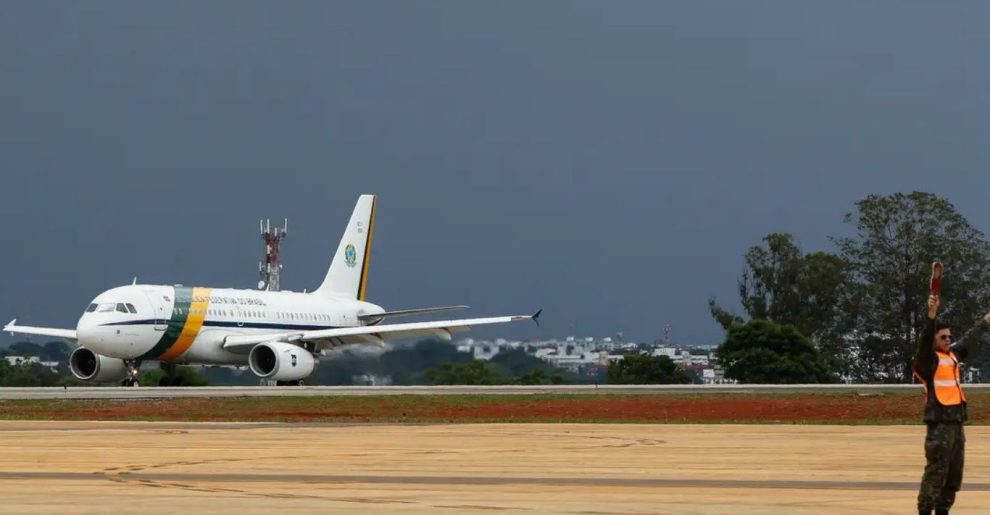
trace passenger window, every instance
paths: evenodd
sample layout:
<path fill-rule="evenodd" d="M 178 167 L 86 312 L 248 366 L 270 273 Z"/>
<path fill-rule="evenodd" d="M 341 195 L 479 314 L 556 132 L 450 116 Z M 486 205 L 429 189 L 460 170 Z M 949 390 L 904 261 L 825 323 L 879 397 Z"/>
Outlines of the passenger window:
<path fill-rule="evenodd" d="M 130 303 L 126 303 L 125 305 L 129 312 L 136 315 L 137 311 L 134 305 Z"/>
<path fill-rule="evenodd" d="M 97 308 L 97 304 L 93 303 L 92 303 L 86 308 L 85 312 L 89 313 L 94 312 L 95 312 Z"/>

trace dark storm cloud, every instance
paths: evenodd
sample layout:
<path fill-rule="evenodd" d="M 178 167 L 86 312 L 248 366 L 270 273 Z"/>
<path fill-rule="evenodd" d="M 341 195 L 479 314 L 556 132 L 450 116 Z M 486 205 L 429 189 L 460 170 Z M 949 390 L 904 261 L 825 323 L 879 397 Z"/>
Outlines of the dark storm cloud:
<path fill-rule="evenodd" d="M 0 1 L 0 174 L 3 190 L 0 315 L 36 325 L 71 327 L 88 300 L 101 290 L 139 278 L 145 282 L 252 287 L 260 248 L 255 225 L 259 217 L 290 217 L 283 286 L 297 291 L 318 285 L 357 194 L 371 192 L 382 195 L 369 295 L 390 309 L 467 302 L 480 314 L 547 309 L 545 326 L 486 329 L 479 336 L 625 335 L 652 340 L 670 323 L 678 340 L 717 343 L 720 333 L 706 312 L 708 294 L 732 302 L 743 250 L 770 231 L 793 231 L 809 250 L 825 248 L 854 201 L 869 193 L 921 189 L 948 196 L 980 229 L 990 230 L 988 155 L 988 6 L 915 2 L 58 2 Z"/>

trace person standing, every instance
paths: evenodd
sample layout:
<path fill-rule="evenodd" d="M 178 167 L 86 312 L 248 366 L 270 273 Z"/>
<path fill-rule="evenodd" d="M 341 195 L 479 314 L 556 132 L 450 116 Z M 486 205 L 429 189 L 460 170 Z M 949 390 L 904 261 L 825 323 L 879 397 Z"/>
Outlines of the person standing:
<path fill-rule="evenodd" d="M 961 385 L 959 363 L 973 353 L 990 324 L 990 312 L 986 315 L 956 343 L 952 343 L 951 327 L 936 320 L 940 302 L 938 295 L 931 295 L 928 300 L 927 320 L 919 341 L 918 351 L 912 366 L 914 373 L 924 384 L 927 398 L 924 414 L 924 421 L 927 427 L 925 443 L 926 465 L 918 494 L 918 505 L 919 515 L 930 515 L 934 509 L 936 515 L 947 515 L 954 502 L 962 481 L 964 461 L 965 441 L 963 426 L 967 418 L 966 400 Z"/>

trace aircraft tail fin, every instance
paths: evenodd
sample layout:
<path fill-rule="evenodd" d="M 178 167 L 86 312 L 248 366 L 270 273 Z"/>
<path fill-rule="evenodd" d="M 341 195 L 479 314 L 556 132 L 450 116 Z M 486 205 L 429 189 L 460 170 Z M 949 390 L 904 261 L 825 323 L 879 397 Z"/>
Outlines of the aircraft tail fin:
<path fill-rule="evenodd" d="M 326 297 L 365 300 L 367 282 L 375 220 L 376 195 L 365 194 L 360 196 L 342 237 L 323 283 L 312 293 Z"/>

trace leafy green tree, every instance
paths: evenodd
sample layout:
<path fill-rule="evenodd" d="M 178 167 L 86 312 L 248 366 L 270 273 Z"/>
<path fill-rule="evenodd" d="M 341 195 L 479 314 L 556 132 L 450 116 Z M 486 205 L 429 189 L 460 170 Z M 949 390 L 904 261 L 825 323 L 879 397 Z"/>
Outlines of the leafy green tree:
<path fill-rule="evenodd" d="M 856 351 L 854 376 L 865 381 L 904 382 L 911 379 L 910 365 L 924 322 L 931 262 L 939 259 L 945 264 L 945 279 L 943 283 L 941 317 L 963 331 L 984 313 L 990 302 L 990 246 L 981 232 L 973 227 L 950 202 L 931 193 L 914 192 L 888 195 L 871 195 L 856 203 L 856 210 L 847 214 L 844 220 L 856 230 L 855 236 L 834 239 L 844 260 L 849 264 L 855 286 L 856 299 L 854 340 Z"/>
<path fill-rule="evenodd" d="M 767 320 L 782 324 L 793 325 L 812 340 L 832 367 L 838 369 L 848 362 L 848 350 L 844 339 L 852 328 L 853 318 L 850 313 L 855 297 L 850 287 L 851 279 L 847 263 L 841 257 L 826 252 L 804 253 L 789 233 L 773 233 L 764 237 L 762 244 L 750 248 L 745 255 L 745 267 L 738 283 L 740 301 L 750 320 Z M 709 306 L 713 318 L 727 331 L 735 324 L 744 323 L 744 318 L 735 315 L 718 305 L 714 299 L 710 299 Z"/>
<path fill-rule="evenodd" d="M 5 358 L 0 361 L 0 386 L 7 387 L 25 387 L 42 386 L 41 378 L 34 371 L 30 365 L 25 364 L 11 365 Z"/>
<path fill-rule="evenodd" d="M 530 370 L 530 371 L 516 378 L 514 382 L 520 385 L 556 385 L 568 383 L 565 379 L 563 371 L 557 370 L 550 372 L 547 369 L 541 368 Z"/>
<path fill-rule="evenodd" d="M 45 343 L 42 347 L 40 356 L 43 361 L 58 361 L 60 362 L 67 361 L 72 349 L 68 344 L 62 341 L 53 341 Z"/>
<path fill-rule="evenodd" d="M 625 354 L 621 360 L 610 363 L 607 372 L 607 383 L 612 384 L 686 384 L 691 382 L 690 377 L 682 370 L 667 356 L 653 356 L 646 354 Z"/>
<path fill-rule="evenodd" d="M 437 368 L 428 369 L 426 376 L 433 385 L 488 385 L 505 384 L 505 380 L 494 367 L 481 360 L 473 360 L 466 363 L 446 363 Z"/>
<path fill-rule="evenodd" d="M 458 352 L 456 348 L 448 342 L 437 340 L 423 340 L 411 345 L 401 345 L 380 356 L 378 368 L 373 372 L 383 376 L 391 376 L 395 385 L 428 384 L 432 382 L 425 374 L 428 369 L 438 367 L 446 363 L 465 363 L 472 360 L 472 356 L 468 353 Z"/>
<path fill-rule="evenodd" d="M 9 348 L 13 355 L 20 356 L 41 356 L 43 353 L 43 347 L 32 342 L 24 341 L 19 341 L 10 345 Z"/>
<path fill-rule="evenodd" d="M 726 339 L 717 350 L 717 359 L 724 368 L 726 377 L 744 383 L 773 384 L 792 384 L 834 382 L 835 378 L 820 359 L 817 351 L 810 341 L 793 326 L 777 324 L 766 320 L 753 320 L 744 324 L 737 324 L 729 330 Z"/>

